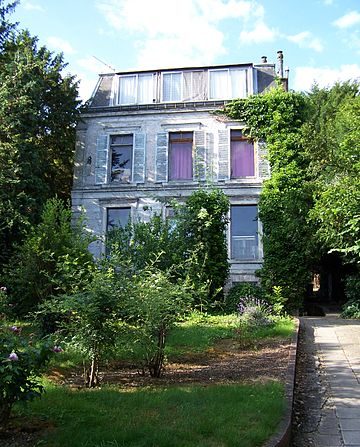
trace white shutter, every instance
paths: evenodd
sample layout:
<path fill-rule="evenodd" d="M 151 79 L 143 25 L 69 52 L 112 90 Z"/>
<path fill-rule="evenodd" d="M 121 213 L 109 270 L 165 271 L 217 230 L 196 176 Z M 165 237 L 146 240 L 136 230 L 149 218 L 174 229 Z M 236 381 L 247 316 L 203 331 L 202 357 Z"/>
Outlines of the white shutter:
<path fill-rule="evenodd" d="M 218 130 L 218 152 L 219 156 L 218 177 L 219 180 L 225 180 L 229 179 L 229 134 L 228 130 Z"/>
<path fill-rule="evenodd" d="M 270 164 L 268 158 L 268 154 L 266 146 L 266 143 L 262 141 L 257 143 L 257 147 L 258 171 L 258 176 L 261 178 L 266 179 L 270 177 Z"/>
<path fill-rule="evenodd" d="M 133 163 L 133 182 L 139 183 L 143 183 L 145 180 L 145 157 L 146 135 L 143 133 L 134 133 L 134 148 L 133 152 L 134 156 Z"/>
<path fill-rule="evenodd" d="M 95 174 L 95 184 L 102 184 L 107 182 L 107 177 L 108 155 L 108 135 L 99 135 L 97 139 L 96 148 Z"/>
<path fill-rule="evenodd" d="M 206 180 L 206 161 L 205 138 L 205 131 L 194 131 L 194 147 L 195 145 L 194 167 L 193 171 L 197 180 Z"/>
<path fill-rule="evenodd" d="M 156 153 L 156 182 L 168 182 L 168 132 L 161 132 L 157 134 Z"/>

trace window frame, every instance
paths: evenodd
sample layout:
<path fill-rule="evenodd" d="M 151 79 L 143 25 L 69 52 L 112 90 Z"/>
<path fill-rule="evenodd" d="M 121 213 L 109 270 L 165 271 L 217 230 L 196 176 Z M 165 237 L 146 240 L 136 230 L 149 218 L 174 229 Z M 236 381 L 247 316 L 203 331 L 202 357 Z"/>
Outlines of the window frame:
<path fill-rule="evenodd" d="M 229 219 L 230 223 L 229 228 L 229 258 L 232 263 L 257 263 L 262 262 L 262 257 L 261 234 L 261 223 L 258 216 L 258 203 L 250 203 L 244 202 L 242 203 L 237 203 L 231 204 L 229 212 Z M 233 257 L 233 237 L 244 238 L 250 237 L 254 235 L 244 235 L 246 234 L 233 235 L 233 222 L 232 220 L 233 208 L 239 208 L 241 207 L 255 207 L 256 211 L 256 222 L 255 245 L 255 256 L 246 258 L 239 258 Z"/>
<path fill-rule="evenodd" d="M 133 183 L 134 169 L 134 152 L 135 138 L 135 134 L 131 132 L 118 133 L 109 135 L 109 143 L 108 147 L 109 153 L 108 183 L 112 185 L 128 185 Z M 119 181 L 115 181 L 112 179 L 113 173 L 113 155 L 112 148 L 115 146 L 121 146 L 121 144 L 112 144 L 111 142 L 113 137 L 125 137 L 128 136 L 132 136 L 131 161 L 130 174 L 128 182 Z M 128 144 L 123 144 L 123 146 L 128 146 Z"/>
<path fill-rule="evenodd" d="M 128 210 L 128 220 L 125 226 L 122 226 L 122 228 L 126 228 L 125 227 L 130 221 L 131 223 L 132 215 L 132 207 L 128 205 L 124 206 L 109 206 L 105 208 L 106 223 L 105 224 L 105 234 L 109 234 L 108 233 L 111 229 L 109 229 L 109 213 L 110 211 L 119 210 Z M 119 228 L 119 226 L 115 224 L 112 228 L 112 229 Z"/>
<path fill-rule="evenodd" d="M 243 128 L 231 128 L 230 131 L 229 159 L 230 161 L 229 166 L 230 164 L 230 180 L 251 179 L 256 178 L 256 155 L 255 146 L 254 142 L 251 142 L 249 138 L 245 137 L 243 134 Z M 232 142 L 234 141 L 241 141 L 251 143 L 252 147 L 253 164 L 252 162 L 253 173 L 252 175 L 240 176 L 233 176 L 233 149 Z M 237 136 L 233 136 L 237 132 L 241 132 L 241 135 Z"/>
<path fill-rule="evenodd" d="M 193 181 L 194 177 L 194 156 L 193 152 L 194 144 L 194 131 L 175 131 L 168 133 L 168 168 L 167 177 L 169 182 L 186 182 Z M 187 178 L 172 178 L 171 171 L 172 173 L 171 166 L 172 168 L 171 159 L 172 143 L 190 143 L 191 145 L 189 149 L 191 157 L 191 177 Z M 189 137 L 180 138 L 172 140 L 172 136 L 178 134 L 191 134 L 191 138 Z"/>
<path fill-rule="evenodd" d="M 184 85 L 184 80 L 183 71 L 164 71 L 162 72 L 161 73 L 161 83 L 160 90 L 161 94 L 160 97 L 160 101 L 164 103 L 172 103 L 181 102 L 183 101 L 184 93 L 184 88 L 183 83 Z M 164 76 L 169 75 L 173 75 L 175 74 L 180 74 L 180 98 L 175 100 L 164 100 Z"/>
<path fill-rule="evenodd" d="M 151 104 L 156 102 L 156 94 L 155 96 L 156 88 L 156 72 L 150 72 L 148 73 L 133 73 L 118 75 L 118 85 L 117 100 L 117 104 L 123 106 L 129 105 L 146 104 Z M 120 102 L 121 92 L 121 79 L 125 78 L 135 78 L 135 90 L 134 94 L 135 102 Z M 152 98 L 150 102 L 139 102 L 139 78 L 147 76 L 152 76 Z"/>
<path fill-rule="evenodd" d="M 248 67 L 244 68 L 231 67 L 227 68 L 217 68 L 208 70 L 208 100 L 226 100 L 238 98 L 233 93 L 231 78 L 231 72 L 238 71 L 245 71 L 245 95 L 242 97 L 244 98 L 248 97 L 250 89 L 249 82 L 249 71 Z M 217 72 L 226 72 L 227 74 L 226 85 L 226 89 L 225 93 L 220 96 L 212 96 L 211 93 L 211 74 Z"/>

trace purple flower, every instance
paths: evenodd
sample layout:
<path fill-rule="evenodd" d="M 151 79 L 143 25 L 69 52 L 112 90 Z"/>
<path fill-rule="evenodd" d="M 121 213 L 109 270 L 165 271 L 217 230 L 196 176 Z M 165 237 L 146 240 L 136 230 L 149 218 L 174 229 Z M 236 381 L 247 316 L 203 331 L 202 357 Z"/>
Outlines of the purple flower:
<path fill-rule="evenodd" d="M 21 331 L 21 328 L 18 327 L 14 325 L 15 326 L 12 326 L 9 328 L 12 332 L 17 333 Z"/>
<path fill-rule="evenodd" d="M 19 359 L 18 355 L 13 351 L 13 353 L 12 351 L 8 358 L 11 361 L 18 361 Z"/>
<path fill-rule="evenodd" d="M 58 353 L 63 352 L 63 348 L 62 350 L 61 346 L 54 346 L 52 350 L 54 351 L 52 352 Z"/>

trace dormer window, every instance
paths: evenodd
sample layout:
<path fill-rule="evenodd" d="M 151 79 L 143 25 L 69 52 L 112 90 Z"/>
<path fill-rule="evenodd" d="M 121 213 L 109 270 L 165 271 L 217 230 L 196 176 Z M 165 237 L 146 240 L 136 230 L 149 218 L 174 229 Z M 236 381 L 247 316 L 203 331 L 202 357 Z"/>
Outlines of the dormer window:
<path fill-rule="evenodd" d="M 162 97 L 162 102 L 172 102 L 181 101 L 182 97 L 182 72 L 174 72 L 170 73 L 163 73 Z"/>
<path fill-rule="evenodd" d="M 154 73 L 146 73 L 142 74 L 124 75 L 119 77 L 119 104 L 123 105 L 140 104 L 150 104 L 154 102 L 155 96 L 155 90 Z"/>
<path fill-rule="evenodd" d="M 215 69 L 213 70 L 209 70 L 209 99 L 221 99 L 244 98 L 248 95 L 247 77 L 248 69 Z"/>

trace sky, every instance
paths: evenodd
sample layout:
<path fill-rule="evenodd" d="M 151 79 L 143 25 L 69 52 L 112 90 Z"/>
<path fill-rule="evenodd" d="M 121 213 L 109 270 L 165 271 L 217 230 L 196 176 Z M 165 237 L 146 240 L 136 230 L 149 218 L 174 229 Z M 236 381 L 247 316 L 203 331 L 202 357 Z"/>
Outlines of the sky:
<path fill-rule="evenodd" d="M 275 63 L 278 49 L 284 52 L 284 66 L 289 68 L 289 88 L 298 91 L 309 91 L 315 80 L 320 87 L 327 87 L 338 81 L 360 79 L 360 0 L 21 0 L 10 20 L 19 22 L 19 29 L 28 29 L 32 36 L 38 36 L 40 45 L 44 45 L 55 53 L 62 52 L 68 65 L 65 69 L 80 81 L 79 93 L 83 100 L 88 99 L 94 90 L 99 73 L 145 69 L 176 68 L 190 66 L 247 63 L 261 63 L 261 56 L 267 56 L 269 63 Z"/>

